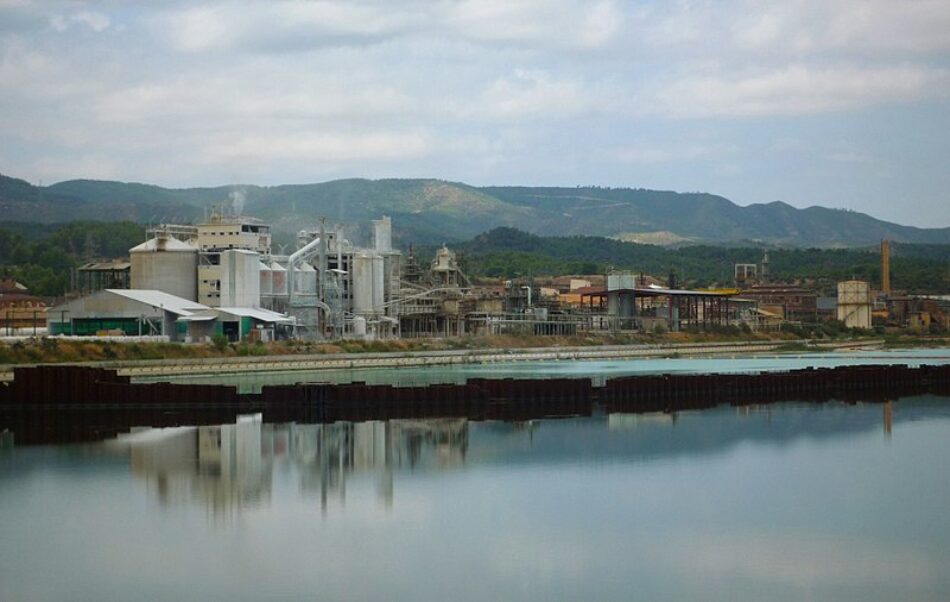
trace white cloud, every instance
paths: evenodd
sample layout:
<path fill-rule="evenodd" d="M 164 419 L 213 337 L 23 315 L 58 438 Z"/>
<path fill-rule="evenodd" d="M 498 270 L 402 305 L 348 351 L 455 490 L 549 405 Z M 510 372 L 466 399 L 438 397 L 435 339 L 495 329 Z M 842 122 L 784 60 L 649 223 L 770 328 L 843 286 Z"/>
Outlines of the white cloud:
<path fill-rule="evenodd" d="M 950 90 L 950 70 L 909 64 L 874 67 L 853 65 L 828 67 L 817 67 L 804 64 L 793 64 L 774 70 L 757 70 L 751 73 L 735 73 L 707 75 L 693 75 L 672 81 L 657 91 L 655 110 L 677 116 L 699 117 L 706 116 L 731 116 L 736 117 L 786 115 L 803 115 L 860 108 L 876 105 L 945 98 Z"/>
<path fill-rule="evenodd" d="M 692 190 L 702 186 L 699 178 L 740 169 L 767 185 L 771 173 L 756 167 L 764 160 L 787 161 L 813 152 L 769 149 L 769 141 L 795 137 L 805 149 L 816 149 L 815 135 L 782 130 L 783 117 L 796 117 L 808 124 L 826 118 L 853 125 L 872 111 L 904 121 L 885 139 L 857 139 L 856 149 L 824 145 L 816 155 L 846 165 L 855 176 L 893 160 L 897 171 L 918 170 L 948 149 L 933 133 L 948 126 L 945 108 L 950 90 L 950 5 L 947 1 L 797 0 L 766 4 L 753 0 L 630 3 L 611 0 L 341 0 L 250 2 L 79 3 L 66 0 L 0 2 L 0 136 L 7 150 L 0 169 L 51 178 L 58 164 L 64 177 L 85 176 L 71 156 L 82 147 L 121 177 L 124 169 L 147 181 L 150 173 L 194 182 L 243 173 L 302 181 L 348 170 L 355 175 L 410 173 L 490 182 L 508 178 L 565 183 L 643 184 L 635 179 L 660 171 L 668 187 L 684 180 Z M 950 181 L 922 177 L 936 199 Z M 769 190 L 745 191 L 749 201 L 774 197 Z"/>
<path fill-rule="evenodd" d="M 431 146 L 428 134 L 421 131 L 398 132 L 382 131 L 363 133 L 356 133 L 333 131 L 299 132 L 274 132 L 269 130 L 248 134 L 237 132 L 225 134 L 204 147 L 200 154 L 201 160 L 210 163 L 225 163 L 232 159 L 259 161 L 262 156 L 269 160 L 322 161 L 346 162 L 419 158 L 428 153 Z"/>
<path fill-rule="evenodd" d="M 219 3 L 172 10 L 155 20 L 155 27 L 159 34 L 167 38 L 176 50 L 187 52 L 218 51 L 248 49 L 273 49 L 304 50 L 331 44 L 358 43 L 368 39 L 378 39 L 397 34 L 423 19 L 422 13 L 383 5 L 361 4 L 357 2 L 303 2 L 280 1 L 247 5 L 235 2 Z"/>
<path fill-rule="evenodd" d="M 83 26 L 97 33 L 102 32 L 109 28 L 112 22 L 109 16 L 102 13 L 91 11 L 79 11 L 69 15 L 55 14 L 50 19 L 50 27 L 58 32 L 63 32 L 75 25 Z"/>
<path fill-rule="evenodd" d="M 437 18 L 436 26 L 468 39 L 495 42 L 503 42 L 544 47 L 595 48 L 608 44 L 620 33 L 624 16 L 615 3 L 607 1 L 593 2 L 580 2 L 572 0 L 463 0 L 458 2 L 446 2 Z"/>
<path fill-rule="evenodd" d="M 508 119 L 515 118 L 519 119 L 548 118 L 555 116 L 568 116 L 597 109 L 599 104 L 590 90 L 580 83 L 564 79 L 555 79 L 548 72 L 517 69 L 511 75 L 500 78 L 488 85 L 475 103 L 466 103 L 465 113 Z"/>
<path fill-rule="evenodd" d="M 737 149 L 719 145 L 691 144 L 674 146 L 666 144 L 665 145 L 642 143 L 612 149 L 608 154 L 609 157 L 622 163 L 646 165 L 664 163 L 688 161 L 711 157 L 720 157 L 735 151 Z"/>
<path fill-rule="evenodd" d="M 942 52 L 950 49 L 950 38 L 945 34 L 950 28 L 950 6 L 942 0 L 917 0 L 909 2 L 893 2 L 889 0 L 792 0 L 763 7 L 757 4 L 735 27 L 737 37 L 743 45 L 759 48 L 770 45 L 799 52 L 815 53 L 832 51 L 841 52 L 852 56 L 874 54 L 887 51 L 918 53 Z"/>

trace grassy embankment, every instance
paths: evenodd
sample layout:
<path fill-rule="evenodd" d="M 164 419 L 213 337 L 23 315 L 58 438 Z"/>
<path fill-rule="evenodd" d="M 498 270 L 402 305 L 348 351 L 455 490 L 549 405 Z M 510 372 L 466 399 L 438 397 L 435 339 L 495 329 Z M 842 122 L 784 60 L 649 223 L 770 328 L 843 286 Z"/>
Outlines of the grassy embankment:
<path fill-rule="evenodd" d="M 146 343 L 121 343 L 109 341 L 75 341 L 67 339 L 43 339 L 10 344 L 0 343 L 0 364 L 17 364 L 174 359 L 309 354 L 462 350 L 470 349 L 547 348 L 556 347 L 635 344 L 667 344 L 741 341 L 745 342 L 784 341 L 783 351 L 806 351 L 810 349 L 801 339 L 816 338 L 830 340 L 846 340 L 856 333 L 844 332 L 831 336 L 810 332 L 811 338 L 794 332 L 768 333 L 680 333 L 571 336 L 498 335 L 494 336 L 430 339 L 402 339 L 379 341 L 339 341 L 328 343 L 297 341 L 283 341 L 271 343 L 226 343 L 220 340 L 213 344 Z M 945 346 L 949 343 L 945 337 L 889 335 L 885 337 L 885 346 L 896 347 L 925 346 Z"/>

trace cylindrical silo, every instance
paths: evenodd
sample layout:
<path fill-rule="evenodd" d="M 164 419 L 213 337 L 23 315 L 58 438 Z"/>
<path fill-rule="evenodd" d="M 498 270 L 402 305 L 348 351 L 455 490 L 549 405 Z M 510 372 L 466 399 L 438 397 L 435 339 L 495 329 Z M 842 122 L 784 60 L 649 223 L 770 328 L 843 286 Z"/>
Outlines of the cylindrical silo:
<path fill-rule="evenodd" d="M 261 260 L 259 268 L 260 276 L 260 294 L 263 296 L 271 296 L 273 293 L 273 280 L 272 271 L 269 265 Z"/>
<path fill-rule="evenodd" d="M 365 337 L 367 329 L 366 324 L 366 319 L 361 316 L 355 316 L 352 320 L 352 325 L 353 335 L 360 337 Z"/>
<path fill-rule="evenodd" d="M 391 220 L 388 216 L 384 216 L 381 220 L 373 220 L 374 230 L 374 246 L 376 251 L 381 253 L 390 252 L 392 249 L 392 229 Z"/>
<path fill-rule="evenodd" d="M 317 292 L 317 272 L 313 266 L 306 262 L 301 262 L 295 267 L 294 278 L 294 290 L 295 294 L 308 295 L 315 295 Z"/>
<path fill-rule="evenodd" d="M 382 307 L 384 302 L 384 298 L 385 266 L 383 257 L 379 255 L 372 256 L 373 274 L 372 309 L 375 312 L 382 311 Z"/>
<path fill-rule="evenodd" d="M 197 274 L 198 252 L 197 248 L 171 237 L 161 235 L 129 250 L 131 289 L 156 290 L 193 301 L 197 301 Z"/>
<path fill-rule="evenodd" d="M 272 275 L 272 294 L 276 296 L 288 296 L 287 273 L 285 268 L 275 261 L 270 263 L 270 268 Z"/>
<path fill-rule="evenodd" d="M 373 311 L 373 289 L 374 285 L 373 264 L 373 260 L 372 256 L 365 253 L 360 253 L 353 256 L 352 277 L 352 289 L 353 311 L 359 313 L 369 313 Z"/>

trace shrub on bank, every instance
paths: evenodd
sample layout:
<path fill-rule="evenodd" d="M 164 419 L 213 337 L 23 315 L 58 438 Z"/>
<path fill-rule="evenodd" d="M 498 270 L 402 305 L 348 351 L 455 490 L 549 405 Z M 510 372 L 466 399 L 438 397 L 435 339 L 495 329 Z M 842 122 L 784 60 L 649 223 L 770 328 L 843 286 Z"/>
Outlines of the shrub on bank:
<path fill-rule="evenodd" d="M 417 351 L 433 351 L 459 349 L 486 349 L 643 344 L 697 343 L 734 341 L 795 341 L 806 338 L 830 338 L 874 335 L 873 331 L 849 329 L 836 325 L 791 325 L 777 333 L 752 332 L 736 326 L 722 327 L 716 331 L 651 333 L 590 333 L 580 336 L 501 335 L 478 337 L 461 337 L 446 339 L 399 339 L 372 341 L 339 341 L 324 343 L 305 341 L 283 341 L 267 343 L 201 344 L 88 341 L 64 339 L 39 339 L 0 344 L 0 364 L 23 364 L 69 362 L 145 360 L 247 356 Z M 940 336 L 889 334 L 885 337 L 889 346 L 923 346 L 948 345 L 947 339 Z"/>

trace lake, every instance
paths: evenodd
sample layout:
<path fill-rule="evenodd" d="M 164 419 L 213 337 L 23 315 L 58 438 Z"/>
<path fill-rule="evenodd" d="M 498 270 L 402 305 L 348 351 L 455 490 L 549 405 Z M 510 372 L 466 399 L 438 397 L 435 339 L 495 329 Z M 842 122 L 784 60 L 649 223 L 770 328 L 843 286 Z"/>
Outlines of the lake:
<path fill-rule="evenodd" d="M 416 386 L 444 383 L 463 384 L 468 378 L 581 378 L 589 375 L 595 386 L 602 386 L 607 378 L 646 374 L 721 373 L 752 372 L 798 369 L 808 367 L 823 368 L 862 364 L 906 364 L 911 366 L 950 363 L 950 348 L 929 348 L 901 350 L 867 350 L 812 353 L 797 353 L 669 358 L 643 358 L 633 359 L 495 362 L 484 364 L 458 364 L 412 367 L 335 370 L 264 371 L 258 372 L 149 377 L 134 378 L 135 382 L 166 382 L 200 384 L 224 384 L 236 386 L 241 393 L 260 392 L 262 386 L 306 382 L 326 382 L 335 384 L 362 381 L 368 384 L 386 384 L 400 386 Z"/>
<path fill-rule="evenodd" d="M 510 423 L 455 419 L 323 424 L 265 424 L 252 415 L 225 426 L 138 430 L 115 439 L 92 444 L 17 447 L 14 432 L 0 438 L 0 600 L 358 599 L 537 600 L 950 600 L 950 472 L 942 465 L 950 450 L 950 398 L 926 395 L 879 403 L 791 403 L 668 414 L 616 414 Z M 592 363 L 560 364 L 573 371 Z"/>

